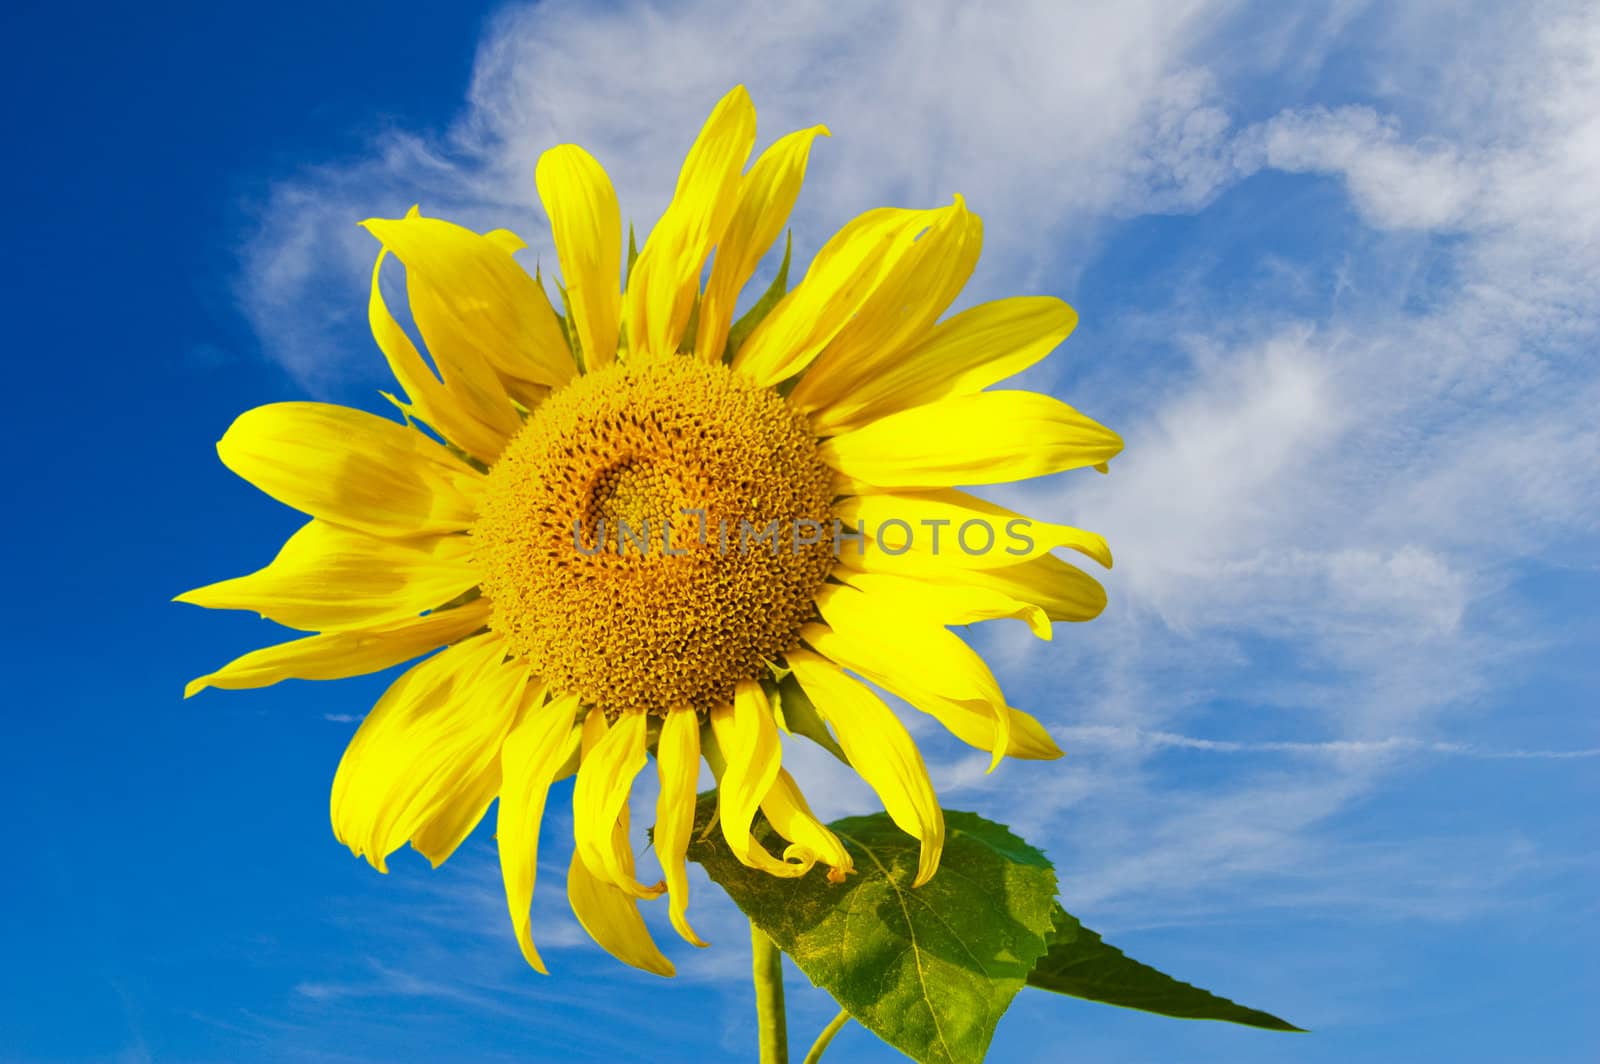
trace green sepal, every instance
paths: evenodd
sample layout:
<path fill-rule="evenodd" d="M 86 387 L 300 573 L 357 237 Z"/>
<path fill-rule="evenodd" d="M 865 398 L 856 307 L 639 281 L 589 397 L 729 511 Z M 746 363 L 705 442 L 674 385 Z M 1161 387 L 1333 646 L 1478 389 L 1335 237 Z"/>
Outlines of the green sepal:
<path fill-rule="evenodd" d="M 774 715 L 780 727 L 789 733 L 801 736 L 815 743 L 846 764 L 850 762 L 812 701 L 789 670 L 784 669 L 781 676 L 762 686 L 767 690 Z"/>
<path fill-rule="evenodd" d="M 788 287 L 787 281 L 792 249 L 792 231 L 786 234 L 785 252 L 775 277 L 762 297 L 742 316 L 731 327 L 723 355 L 723 362 L 730 362 L 748 337 L 787 293 Z"/>

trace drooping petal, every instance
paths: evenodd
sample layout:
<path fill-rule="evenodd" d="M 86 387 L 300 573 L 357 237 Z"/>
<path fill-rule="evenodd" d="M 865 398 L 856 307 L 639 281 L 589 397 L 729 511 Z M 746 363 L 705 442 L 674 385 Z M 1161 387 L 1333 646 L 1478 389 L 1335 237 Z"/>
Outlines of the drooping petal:
<path fill-rule="evenodd" d="M 548 974 L 531 938 L 531 903 L 535 887 L 540 832 L 548 790 L 559 768 L 578 747 L 580 732 L 574 725 L 579 700 L 573 695 L 545 703 L 543 685 L 530 685 L 523 699 L 518 720 L 504 739 L 499 760 L 500 790 L 496 835 L 508 907 L 514 931 L 527 963 L 543 974 Z"/>
<path fill-rule="evenodd" d="M 924 762 L 912 738 L 887 705 L 872 692 L 845 674 L 837 665 L 812 652 L 797 649 L 786 654 L 786 662 L 822 714 L 833 724 L 850 762 L 879 796 L 886 811 L 899 828 L 921 841 L 919 868 L 913 886 L 920 886 L 933 875 L 938 865 L 945 833 L 943 816 Z"/>
<path fill-rule="evenodd" d="M 818 135 L 829 136 L 826 126 L 818 126 L 788 134 L 765 151 L 739 183 L 736 209 L 719 244 L 700 307 L 695 348 L 698 357 L 709 362 L 721 361 L 738 295 L 783 228 L 800 191 L 813 141 Z"/>
<path fill-rule="evenodd" d="M 881 208 L 865 212 L 846 225 L 818 251 L 801 283 L 788 293 L 745 341 L 733 358 L 733 368 L 759 386 L 772 387 L 804 369 L 850 322 L 874 296 L 898 262 L 910 253 L 918 235 L 930 225 L 936 212 Z"/>
<path fill-rule="evenodd" d="M 207 687 L 238 689 L 265 687 L 286 679 L 327 680 L 344 678 L 377 672 L 473 634 L 488 623 L 490 612 L 488 600 L 476 599 L 461 606 L 374 628 L 318 635 L 262 648 L 239 657 L 213 672 L 194 679 L 186 686 L 184 696 L 190 697 Z"/>
<path fill-rule="evenodd" d="M 1113 560 L 1105 539 L 1094 532 L 1030 518 L 955 488 L 923 491 L 883 491 L 849 497 L 834 504 L 834 516 L 853 528 L 859 523 L 869 544 L 862 550 L 842 550 L 840 558 L 855 567 L 871 571 L 929 575 L 951 567 L 994 568 L 1015 565 L 1063 546 L 1079 552 L 1110 568 Z"/>
<path fill-rule="evenodd" d="M 578 852 L 593 873 L 624 890 L 645 898 L 658 896 L 665 887 L 646 887 L 635 878 L 634 859 L 627 828 L 627 803 L 633 781 L 646 763 L 646 714 L 641 711 L 622 712 L 614 726 L 607 726 L 602 712 L 592 709 L 585 721 L 583 754 L 573 795 L 574 829 Z"/>
<path fill-rule="evenodd" d="M 675 928 L 686 941 L 701 947 L 707 946 L 686 920 L 689 887 L 686 864 L 687 851 L 692 834 L 696 805 L 696 787 L 700 763 L 699 720 L 693 709 L 679 708 L 668 713 L 662 722 L 656 755 L 660 779 L 660 786 L 653 840 L 663 871 L 669 895 L 669 914 Z"/>
<path fill-rule="evenodd" d="M 569 381 L 578 371 L 559 326 L 533 278 L 516 262 L 503 243 L 446 221 L 412 214 L 403 219 L 372 219 L 361 223 L 406 265 L 411 310 L 426 344 L 442 366 L 455 366 L 465 379 L 470 376 L 476 388 L 489 388 L 481 367 L 492 366 L 504 384 L 517 382 L 554 388 Z"/>
<path fill-rule="evenodd" d="M 623 320 L 631 357 L 675 354 L 689 320 L 706 257 L 721 238 L 735 210 L 741 172 L 755 141 L 756 111 L 743 85 L 734 87 L 713 110 L 685 160 L 672 201 L 654 227 L 630 273 L 623 305 Z"/>
<path fill-rule="evenodd" d="M 435 869 L 443 864 L 480 823 L 499 791 L 501 782 L 500 766 L 497 760 L 491 760 L 457 786 L 451 800 L 416 830 L 411 839 L 411 846 L 426 858 Z"/>
<path fill-rule="evenodd" d="M 854 869 L 853 859 L 838 837 L 815 816 L 798 785 L 787 770 L 780 769 L 771 789 L 761 803 L 761 809 L 778 833 L 792 844 L 784 852 L 784 860 L 791 863 L 798 862 L 807 872 L 819 859 L 829 866 L 828 880 L 841 883 Z"/>
<path fill-rule="evenodd" d="M 801 639 L 827 658 L 890 691 L 932 716 L 961 741 L 977 749 L 988 751 L 1002 749 L 1005 756 L 1021 759 L 1047 760 L 1061 757 L 1063 752 L 1035 718 L 1023 711 L 1007 706 L 1003 707 L 1005 738 L 1002 746 L 999 715 L 988 706 L 977 702 L 951 699 L 916 682 L 914 675 L 902 674 L 892 682 L 879 669 L 883 656 L 855 641 L 843 638 L 824 624 L 811 624 L 802 628 Z"/>
<path fill-rule="evenodd" d="M 777 729 L 767 698 L 757 681 L 745 680 L 736 687 L 734 703 L 712 709 L 709 716 L 716 741 L 726 765 L 718 785 L 719 821 L 724 838 L 736 857 L 746 865 L 784 878 L 803 875 L 807 867 L 773 858 L 753 836 L 750 829 L 757 808 L 770 791 L 780 769 L 781 752 Z"/>
<path fill-rule="evenodd" d="M 500 744 L 511 724 L 527 677 L 527 666 L 501 665 L 506 650 L 503 640 L 491 635 L 457 644 L 413 667 L 394 682 L 362 723 L 341 760 L 332 788 L 330 814 L 335 836 L 381 871 L 386 871 L 385 858 L 456 802 L 471 796 L 466 789 L 499 754 Z"/>
<path fill-rule="evenodd" d="M 828 631 L 809 627 L 801 632 L 815 650 L 900 696 L 922 711 L 930 713 L 963 739 L 977 728 L 985 728 L 990 741 L 991 771 L 1006 752 L 1010 723 L 1003 694 L 983 659 L 953 633 L 918 616 L 897 613 L 852 587 L 826 585 L 815 599 Z"/>
<path fill-rule="evenodd" d="M 891 414 L 860 428 L 826 440 L 818 450 L 822 460 L 845 474 L 884 489 L 935 487 L 1015 481 L 1106 462 L 1122 450 L 1120 436 L 1053 397 L 1025 391 L 998 391 L 951 398 Z"/>
<path fill-rule="evenodd" d="M 967 310 L 934 327 L 924 340 L 895 359 L 876 359 L 872 374 L 858 375 L 848 391 L 808 393 L 798 387 L 790 400 L 805 411 L 818 435 L 832 435 L 863 426 L 885 415 L 951 397 L 976 393 L 1037 363 L 1071 333 L 1078 319 L 1071 306 L 1054 297 L 1016 297 L 983 304 Z"/>
<path fill-rule="evenodd" d="M 374 338 L 410 402 L 404 409 L 408 415 L 427 423 L 451 442 L 484 463 L 492 463 L 520 423 L 497 379 L 490 372 L 486 391 L 477 377 L 458 378 L 450 364 L 443 367 L 450 384 L 441 381 L 420 355 L 414 343 L 390 311 L 380 289 L 381 268 L 389 252 L 381 249 L 373 270 L 369 300 L 369 322 Z"/>
<path fill-rule="evenodd" d="M 567 886 L 569 903 L 580 924 L 596 943 L 623 962 L 654 974 L 669 977 L 675 975 L 675 968 L 655 944 L 639 912 L 635 896 L 593 875 L 579 854 L 574 854 L 568 869 Z"/>
<path fill-rule="evenodd" d="M 541 200 L 550 218 L 553 237 L 586 369 L 591 372 L 610 364 L 615 356 L 620 319 L 621 227 L 617 196 L 606 172 L 594 157 L 577 145 L 563 144 L 544 152 L 536 167 L 536 183 Z"/>
<path fill-rule="evenodd" d="M 383 539 L 314 519 L 289 538 L 271 564 L 251 574 L 200 587 L 177 596 L 175 600 L 207 608 L 251 610 L 288 627 L 321 632 L 373 627 L 403 620 L 442 605 L 478 585 L 478 572 L 470 563 L 474 543 L 466 536 L 450 535 L 401 540 Z"/>
<path fill-rule="evenodd" d="M 476 519 L 472 498 L 481 488 L 481 476 L 420 432 L 362 411 L 323 403 L 285 402 L 255 408 L 239 416 L 216 447 L 223 464 L 267 494 L 311 516 L 378 536 L 394 538 L 461 531 Z"/>
<path fill-rule="evenodd" d="M 906 348 L 923 340 L 937 318 L 957 296 L 974 269 L 982 244 L 980 218 L 966 210 L 963 199 L 957 195 L 951 207 L 933 212 L 930 226 L 905 253 L 888 268 L 873 294 L 809 366 L 791 394 L 791 402 L 803 410 L 826 407 L 850 395 L 860 383 L 873 379 L 881 368 L 898 362 Z"/>

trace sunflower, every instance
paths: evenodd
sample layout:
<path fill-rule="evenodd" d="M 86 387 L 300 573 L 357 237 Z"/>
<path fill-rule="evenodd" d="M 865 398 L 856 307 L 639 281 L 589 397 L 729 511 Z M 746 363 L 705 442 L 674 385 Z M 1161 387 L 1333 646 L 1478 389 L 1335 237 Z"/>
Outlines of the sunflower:
<path fill-rule="evenodd" d="M 530 965 L 545 972 L 529 928 L 542 814 L 552 783 L 575 774 L 569 901 L 585 931 L 622 961 L 664 975 L 674 971 L 647 931 L 637 901 L 667 894 L 671 923 L 688 942 L 705 945 L 688 922 L 686 860 L 702 758 L 718 779 L 720 833 L 742 863 L 779 877 L 801 876 L 821 862 L 836 883 L 852 871 L 850 853 L 816 817 L 780 758 L 780 733 L 807 734 L 833 749 L 872 787 L 895 824 L 921 841 L 917 885 L 937 871 L 944 819 L 917 746 L 872 685 L 899 697 L 992 757 L 1053 758 L 1061 752 L 1034 718 L 1010 705 L 984 661 L 949 627 L 1009 616 L 1048 640 L 1052 622 L 1089 620 L 1105 606 L 1099 583 L 1052 552 L 1066 547 L 1109 567 L 1107 545 L 1094 533 L 1026 518 L 956 489 L 1103 464 L 1122 448 L 1118 436 L 1056 399 L 1024 391 L 985 389 L 1045 357 L 1075 326 L 1075 312 L 1056 298 L 1005 298 L 938 321 L 976 266 L 982 226 L 959 197 L 939 210 L 873 209 L 850 222 L 819 251 L 801 282 L 734 321 L 735 301 L 787 221 L 821 125 L 782 137 L 745 170 L 755 137 L 755 110 L 742 86 L 719 101 L 687 155 L 671 203 L 624 274 L 618 200 L 602 166 L 575 144 L 547 150 L 535 170 L 564 280 L 561 314 L 513 255 L 525 245 L 504 229 L 482 234 L 420 213 L 362 223 L 381 245 L 371 282 L 369 324 L 405 396 L 390 396 L 404 423 L 336 405 L 285 401 L 240 415 L 217 446 L 226 467 L 310 518 L 266 568 L 178 596 L 202 607 L 251 610 L 310 636 L 252 652 L 188 684 L 187 692 L 366 674 L 430 654 L 395 680 L 361 724 L 337 770 L 330 803 L 334 835 L 378 869 L 407 840 L 437 867 L 498 802 L 495 831 L 513 930 Z M 627 811 L 630 788 L 653 754 L 660 783 L 653 840 L 664 878 L 639 879 Z M 385 303 L 378 277 L 388 255 L 403 263 L 410 314 L 432 366 Z M 789 845 L 775 856 L 751 835 L 758 808 Z"/>

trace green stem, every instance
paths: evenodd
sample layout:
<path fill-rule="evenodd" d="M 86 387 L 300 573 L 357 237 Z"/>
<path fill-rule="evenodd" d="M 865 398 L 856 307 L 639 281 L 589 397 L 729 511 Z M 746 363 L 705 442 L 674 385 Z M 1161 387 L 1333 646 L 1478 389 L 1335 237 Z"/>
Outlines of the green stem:
<path fill-rule="evenodd" d="M 782 980 L 782 953 L 769 937 L 751 922 L 751 935 L 753 958 L 752 972 L 756 998 L 760 1055 L 760 1064 L 788 1064 L 788 1050 L 785 1009 Z"/>
<path fill-rule="evenodd" d="M 850 1014 L 842 1009 L 837 1016 L 821 1031 L 804 1059 L 803 1064 L 816 1064 L 821 1058 L 824 1051 L 838 1032 L 850 1019 Z"/>

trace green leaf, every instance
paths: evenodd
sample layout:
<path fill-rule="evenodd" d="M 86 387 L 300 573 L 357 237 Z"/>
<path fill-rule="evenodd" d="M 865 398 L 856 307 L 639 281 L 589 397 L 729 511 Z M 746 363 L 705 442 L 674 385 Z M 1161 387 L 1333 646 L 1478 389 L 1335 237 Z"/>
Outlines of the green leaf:
<path fill-rule="evenodd" d="M 723 357 L 724 362 L 730 361 L 748 337 L 787 293 L 787 281 L 792 249 L 792 231 L 786 235 L 785 252 L 776 275 L 766 291 L 758 301 L 731 326 Z"/>
<path fill-rule="evenodd" d="M 701 797 L 696 822 L 702 826 L 688 852 L 815 984 L 828 991 L 859 1023 L 922 1064 L 973 1064 L 982 1060 L 998 1021 L 1046 948 L 1055 890 L 1055 872 L 1042 854 L 997 824 L 970 813 L 945 811 L 947 835 L 940 869 L 928 884 L 912 889 L 920 845 L 883 815 L 847 818 L 830 825 L 852 855 L 857 869 L 842 885 L 828 882 L 821 866 L 798 879 L 782 879 L 744 867 L 725 846 L 719 832 L 707 833 L 716 804 L 714 794 Z M 776 853 L 784 847 L 759 818 L 756 833 Z"/>
<path fill-rule="evenodd" d="M 698 332 L 698 325 L 702 299 L 702 293 L 697 293 L 691 308 L 691 312 L 676 350 L 680 353 L 692 351 Z"/>
<path fill-rule="evenodd" d="M 1036 964 L 1026 980 L 1030 986 L 1083 999 L 1180 1018 L 1216 1020 L 1280 1031 L 1301 1032 L 1300 1028 L 1267 1013 L 1245 1007 L 1178 980 L 1131 959 L 1103 941 L 1100 935 L 1082 926 L 1078 920 L 1057 905 L 1053 915 L 1054 929 L 1049 936 L 1049 951 Z"/>

